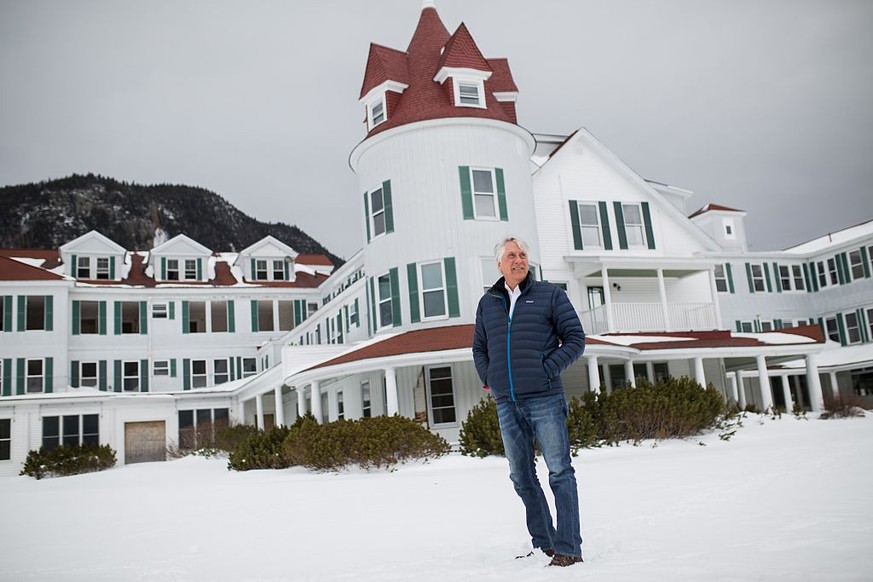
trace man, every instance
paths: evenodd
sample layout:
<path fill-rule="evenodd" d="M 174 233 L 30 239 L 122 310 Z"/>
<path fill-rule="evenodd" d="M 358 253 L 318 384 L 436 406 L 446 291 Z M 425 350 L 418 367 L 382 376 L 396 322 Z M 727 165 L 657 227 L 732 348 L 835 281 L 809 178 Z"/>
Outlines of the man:
<path fill-rule="evenodd" d="M 495 249 L 498 268 L 503 276 L 482 297 L 478 305 L 473 344 L 474 363 L 481 380 L 496 401 L 505 454 L 510 466 L 510 478 L 525 507 L 527 527 L 534 546 L 553 558 L 549 565 L 568 566 L 582 561 L 578 493 L 574 470 L 572 466 L 566 422 L 568 409 L 560 373 L 580 357 L 584 351 L 585 335 L 577 315 L 565 292 L 554 285 L 534 280 L 529 272 L 528 245 L 519 239 L 507 237 Z M 553 524 L 546 497 L 536 475 L 535 438 L 539 445 L 549 471 L 549 483 L 555 499 L 557 528 Z"/>

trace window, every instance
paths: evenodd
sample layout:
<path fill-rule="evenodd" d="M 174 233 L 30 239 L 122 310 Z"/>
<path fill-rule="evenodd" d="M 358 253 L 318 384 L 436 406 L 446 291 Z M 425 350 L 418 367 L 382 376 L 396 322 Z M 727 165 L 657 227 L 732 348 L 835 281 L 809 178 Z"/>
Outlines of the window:
<path fill-rule="evenodd" d="M 455 106 L 479 107 L 484 108 L 483 90 L 484 86 L 482 82 L 478 81 L 455 81 L 456 97 Z"/>
<path fill-rule="evenodd" d="M 844 313 L 845 331 L 848 344 L 862 343 L 861 325 L 857 312 Z"/>
<path fill-rule="evenodd" d="M 724 218 L 723 221 L 724 233 L 725 239 L 731 240 L 736 238 L 733 220 L 732 218 Z"/>
<path fill-rule="evenodd" d="M 343 391 L 339 390 L 336 395 L 337 401 L 337 419 L 340 420 L 344 419 L 344 400 Z"/>
<path fill-rule="evenodd" d="M 864 278 L 864 265 L 860 249 L 849 252 L 849 261 L 852 280 L 856 280 Z"/>
<path fill-rule="evenodd" d="M 370 215 L 369 219 L 371 224 L 372 239 L 386 233 L 386 217 L 385 210 L 384 189 L 381 187 L 369 193 L 370 203 Z"/>
<path fill-rule="evenodd" d="M 654 382 L 657 383 L 663 380 L 666 380 L 670 378 L 668 362 L 657 362 L 653 364 Z"/>
<path fill-rule="evenodd" d="M 229 371 L 229 363 L 227 359 L 217 359 L 213 361 L 214 377 L 214 384 L 216 385 L 224 383 L 230 380 Z"/>
<path fill-rule="evenodd" d="M 792 280 L 789 267 L 781 264 L 778 268 L 778 274 L 781 285 L 783 291 L 788 291 L 792 289 Z"/>
<path fill-rule="evenodd" d="M 752 279 L 751 280 L 752 287 L 755 292 L 765 292 L 765 283 L 764 278 L 763 269 L 762 265 L 758 264 L 752 264 L 750 270 Z"/>
<path fill-rule="evenodd" d="M 365 418 L 370 418 L 372 414 L 371 396 L 369 380 L 362 380 L 361 383 L 362 405 L 362 416 Z"/>
<path fill-rule="evenodd" d="M 369 116 L 370 126 L 371 129 L 386 120 L 385 109 L 385 103 L 384 98 L 381 98 L 371 105 L 368 112 Z"/>
<path fill-rule="evenodd" d="M 11 419 L 0 419 L 0 461 L 11 459 Z"/>
<path fill-rule="evenodd" d="M 178 259 L 166 259 L 166 280 L 173 281 L 180 280 L 179 262 Z"/>
<path fill-rule="evenodd" d="M 161 360 L 159 361 L 154 361 L 153 366 L 153 372 L 154 376 L 159 377 L 159 376 L 166 377 L 170 376 L 170 365 L 168 360 Z"/>
<path fill-rule="evenodd" d="M 434 367 L 428 369 L 428 385 L 430 393 L 430 398 L 432 421 L 434 425 L 453 423 L 456 421 L 455 402 L 453 391 L 452 369 L 448 366 Z"/>
<path fill-rule="evenodd" d="M 25 330 L 46 330 L 46 296 L 26 296 L 25 301 L 26 306 L 25 317 Z"/>
<path fill-rule="evenodd" d="M 494 171 L 489 169 L 471 169 L 472 185 L 475 213 L 475 218 L 497 218 L 497 199 L 495 187 Z"/>
<path fill-rule="evenodd" d="M 164 303 L 158 304 L 153 304 L 152 309 L 152 317 L 156 319 L 166 319 L 168 316 L 168 305 Z"/>
<path fill-rule="evenodd" d="M 483 287 L 483 291 L 486 292 L 499 280 L 502 275 L 498 269 L 495 257 L 481 258 L 481 266 Z"/>
<path fill-rule="evenodd" d="M 295 321 L 294 318 L 294 305 L 293 301 L 282 301 L 278 301 L 279 326 L 279 330 L 284 331 L 289 331 L 293 329 Z"/>
<path fill-rule="evenodd" d="M 85 415 L 74 415 L 42 417 L 42 446 L 47 450 L 52 450 L 60 446 L 99 445 L 99 414 L 87 414 Z"/>
<path fill-rule="evenodd" d="M 627 241 L 629 247 L 637 247 L 646 246 L 645 227 L 640 206 L 636 204 L 622 204 L 623 217 L 626 237 Z"/>
<path fill-rule="evenodd" d="M 206 317 L 206 303 L 203 301 L 191 301 L 186 303 L 187 307 L 187 333 L 203 333 L 207 332 Z"/>
<path fill-rule="evenodd" d="M 774 327 L 773 321 L 769 320 L 760 320 L 760 328 L 762 332 L 764 332 L 773 331 Z"/>
<path fill-rule="evenodd" d="M 249 358 L 243 358 L 242 363 L 242 377 L 249 377 L 257 374 L 257 367 L 256 358 L 251 357 Z"/>
<path fill-rule="evenodd" d="M 285 262 L 282 260 L 272 260 L 272 279 L 276 281 L 281 281 L 285 280 Z"/>
<path fill-rule="evenodd" d="M 197 265 L 197 261 L 194 259 L 186 259 L 184 263 L 185 265 L 185 280 L 198 280 Z"/>
<path fill-rule="evenodd" d="M 313 302 L 311 302 L 307 304 L 307 318 L 310 317 L 316 313 L 318 309 L 318 304 Z"/>
<path fill-rule="evenodd" d="M 387 327 L 393 325 L 393 299 L 391 291 L 391 280 L 390 273 L 378 277 L 378 299 L 379 327 Z"/>
<path fill-rule="evenodd" d="M 868 334 L 867 334 L 869 338 L 873 338 L 873 308 L 867 308 L 865 314 L 868 327 Z"/>
<path fill-rule="evenodd" d="M 0 332 L 11 331 L 11 319 L 12 317 L 11 306 L 12 296 L 0 296 Z"/>
<path fill-rule="evenodd" d="M 228 306 L 227 301 L 212 301 L 210 306 L 211 308 L 211 332 L 228 332 Z"/>
<path fill-rule="evenodd" d="M 225 408 L 212 409 L 182 410 L 178 411 L 179 436 L 179 447 L 183 450 L 192 450 L 213 445 L 216 430 L 229 426 L 229 409 Z"/>
<path fill-rule="evenodd" d="M 122 384 L 123 390 L 132 392 L 139 391 L 140 387 L 140 378 L 139 361 L 124 361 L 122 364 Z"/>
<path fill-rule="evenodd" d="M 831 340 L 840 343 L 840 336 L 838 324 L 836 317 L 830 317 L 825 319 L 825 334 L 829 340 Z"/>
<path fill-rule="evenodd" d="M 28 359 L 26 362 L 26 393 L 40 393 L 44 392 L 45 379 L 44 372 L 44 360 L 40 359 Z"/>
<path fill-rule="evenodd" d="M 800 291 L 805 290 L 805 281 L 801 265 L 793 265 L 791 266 L 794 285 L 794 289 Z"/>
<path fill-rule="evenodd" d="M 752 333 L 754 330 L 754 326 L 753 322 L 749 321 L 738 321 L 737 324 L 738 331 L 744 333 Z"/>
<path fill-rule="evenodd" d="M 257 327 L 256 331 L 273 331 L 275 330 L 273 315 L 273 301 L 269 300 L 256 300 L 257 308 L 256 314 L 257 320 Z"/>
<path fill-rule="evenodd" d="M 255 260 L 255 267 L 254 280 L 268 280 L 268 273 L 267 260 L 261 259 Z"/>
<path fill-rule="evenodd" d="M 79 309 L 79 333 L 84 334 L 97 334 L 100 332 L 99 319 L 99 301 L 78 301 Z"/>
<path fill-rule="evenodd" d="M 815 263 L 818 276 L 818 282 L 820 288 L 825 288 L 827 285 L 827 276 L 824 265 L 824 261 L 819 261 Z"/>
<path fill-rule="evenodd" d="M 868 396 L 873 395 L 873 372 L 868 368 L 851 372 L 851 377 L 853 389 L 856 394 L 860 396 Z"/>
<path fill-rule="evenodd" d="M 839 277 L 836 260 L 833 256 L 832 258 L 827 259 L 827 265 L 828 269 L 829 281 L 831 285 L 839 285 Z"/>
<path fill-rule="evenodd" d="M 729 289 L 728 285 L 728 281 L 724 265 L 715 265 L 714 270 L 714 275 L 716 284 L 716 288 L 718 292 L 728 292 Z"/>
<path fill-rule="evenodd" d="M 101 280 L 106 280 L 110 279 L 111 269 L 110 258 L 106 257 L 97 258 L 96 263 L 96 279 Z"/>
<path fill-rule="evenodd" d="M 81 279 L 91 279 L 90 257 L 78 257 L 77 260 L 76 278 Z"/>
<path fill-rule="evenodd" d="M 97 387 L 99 382 L 98 367 L 97 362 L 79 362 L 79 387 Z"/>
<path fill-rule="evenodd" d="M 443 265 L 442 260 L 434 263 L 426 263 L 421 266 L 421 303 L 424 307 L 424 319 L 435 317 L 442 317 L 446 315 L 446 299 L 445 278 L 443 275 Z"/>
<path fill-rule="evenodd" d="M 120 303 L 121 334 L 136 334 L 140 333 L 140 303 L 136 301 L 125 301 Z"/>
<path fill-rule="evenodd" d="M 579 209 L 580 226 L 583 244 L 583 248 L 596 247 L 601 247 L 603 246 L 598 208 L 598 204 L 579 202 Z"/>
<path fill-rule="evenodd" d="M 349 321 L 350 325 L 359 325 L 358 301 L 357 300 L 349 305 Z"/>
<path fill-rule="evenodd" d="M 207 364 L 206 360 L 191 360 L 191 386 L 194 388 L 206 387 L 208 378 L 207 373 Z"/>

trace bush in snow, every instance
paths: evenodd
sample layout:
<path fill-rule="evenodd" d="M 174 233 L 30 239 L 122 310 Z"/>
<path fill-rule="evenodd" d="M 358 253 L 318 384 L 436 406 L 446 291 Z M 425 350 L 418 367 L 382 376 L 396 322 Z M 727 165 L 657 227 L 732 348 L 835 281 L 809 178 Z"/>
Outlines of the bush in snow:
<path fill-rule="evenodd" d="M 317 470 L 337 470 L 354 464 L 364 469 L 387 467 L 413 459 L 437 458 L 449 452 L 450 447 L 444 439 L 413 420 L 398 415 L 373 417 L 354 420 L 339 420 L 322 425 L 317 423 L 310 415 L 299 420 L 290 431 L 284 443 L 285 456 L 289 463 Z"/>
<path fill-rule="evenodd" d="M 462 422 L 459 434 L 459 446 L 462 454 L 481 458 L 490 455 L 504 455 L 505 451 L 500 430 L 495 400 L 489 397 L 481 400 L 479 404 L 472 408 L 468 414 L 466 420 Z"/>
<path fill-rule="evenodd" d="M 864 417 L 865 413 L 864 409 L 870 406 L 864 398 L 854 393 L 846 395 L 840 393 L 836 397 L 829 391 L 824 394 L 824 405 L 825 411 L 821 414 L 820 418 L 824 419 L 835 418 Z"/>
<path fill-rule="evenodd" d="M 292 429 L 288 427 L 278 426 L 265 431 L 256 430 L 239 442 L 228 457 L 228 469 L 242 471 L 256 469 L 275 469 L 286 468 L 290 465 L 283 452 L 283 443 Z"/>
<path fill-rule="evenodd" d="M 113 467 L 116 463 L 116 452 L 107 445 L 78 445 L 76 446 L 63 446 L 47 450 L 43 448 L 29 451 L 20 475 L 28 475 L 38 479 L 48 476 L 64 476 L 98 471 Z"/>

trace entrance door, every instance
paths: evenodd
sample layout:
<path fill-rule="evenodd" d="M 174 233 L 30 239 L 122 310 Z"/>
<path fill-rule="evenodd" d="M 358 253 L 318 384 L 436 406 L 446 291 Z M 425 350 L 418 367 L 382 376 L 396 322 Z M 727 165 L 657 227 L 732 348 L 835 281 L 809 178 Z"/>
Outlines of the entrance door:
<path fill-rule="evenodd" d="M 125 464 L 166 460 L 166 430 L 164 421 L 149 421 L 147 422 L 133 422 L 125 423 Z"/>

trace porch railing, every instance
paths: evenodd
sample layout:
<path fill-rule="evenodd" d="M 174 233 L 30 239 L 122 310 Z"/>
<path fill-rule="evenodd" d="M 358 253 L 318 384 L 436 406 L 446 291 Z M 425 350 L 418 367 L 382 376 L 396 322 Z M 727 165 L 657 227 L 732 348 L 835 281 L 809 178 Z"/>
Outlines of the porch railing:
<path fill-rule="evenodd" d="M 650 332 L 704 330 L 711 330 L 717 328 L 717 319 L 713 303 L 667 303 L 666 317 L 662 303 L 612 303 L 613 329 L 609 328 L 605 305 L 589 310 L 580 312 L 580 318 L 586 333 L 593 334 L 630 332 Z"/>

